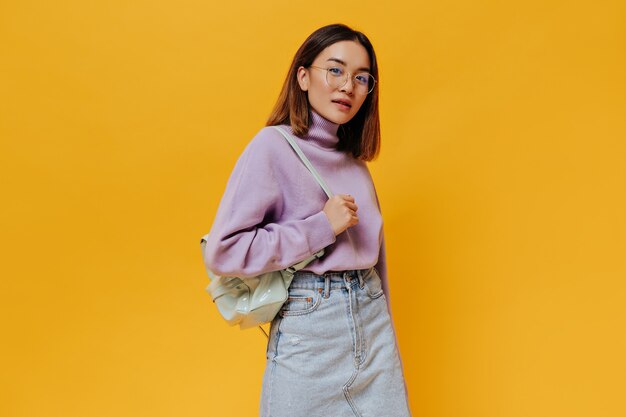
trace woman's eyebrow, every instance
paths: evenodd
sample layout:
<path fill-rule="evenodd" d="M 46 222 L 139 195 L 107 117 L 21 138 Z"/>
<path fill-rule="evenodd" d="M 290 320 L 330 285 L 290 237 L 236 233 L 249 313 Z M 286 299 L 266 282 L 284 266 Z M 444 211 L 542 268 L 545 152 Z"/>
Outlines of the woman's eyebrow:
<path fill-rule="evenodd" d="M 332 57 L 326 60 L 329 61 L 333 61 L 341 64 L 345 66 L 346 66 L 346 64 L 343 60 L 336 58 Z M 370 68 L 364 67 L 360 67 L 362 68 L 358 68 L 357 71 L 364 71 L 369 72 L 370 70 Z"/>

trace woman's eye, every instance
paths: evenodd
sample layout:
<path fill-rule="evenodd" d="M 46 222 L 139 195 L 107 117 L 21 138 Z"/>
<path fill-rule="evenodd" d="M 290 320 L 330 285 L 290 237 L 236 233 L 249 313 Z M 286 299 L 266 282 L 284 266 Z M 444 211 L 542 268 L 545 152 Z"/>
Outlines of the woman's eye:
<path fill-rule="evenodd" d="M 359 84 L 368 85 L 369 81 L 369 76 L 365 74 L 360 74 L 355 77 L 355 78 Z"/>
<path fill-rule="evenodd" d="M 334 75 L 338 76 L 343 74 L 343 70 L 340 68 L 336 67 L 332 67 L 327 70 L 333 75 Z"/>

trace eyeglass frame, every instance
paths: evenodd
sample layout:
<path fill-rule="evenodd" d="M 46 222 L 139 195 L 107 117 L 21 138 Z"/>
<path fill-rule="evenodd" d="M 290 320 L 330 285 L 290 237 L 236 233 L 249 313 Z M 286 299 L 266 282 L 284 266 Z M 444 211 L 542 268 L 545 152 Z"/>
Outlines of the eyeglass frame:
<path fill-rule="evenodd" d="M 320 69 L 326 71 L 326 82 L 330 85 L 329 81 L 328 83 L 328 78 L 329 70 L 333 68 L 338 68 L 336 67 L 331 67 L 327 68 L 316 66 L 311 64 L 309 67 Z M 364 95 L 367 95 L 371 93 L 374 89 L 377 83 L 377 81 L 374 76 L 370 73 L 365 71 L 362 71 L 368 74 L 372 79 L 374 81 L 372 85 L 372 88 Z M 336 88 L 340 88 L 343 87 L 350 79 L 354 84 L 354 77 L 352 77 L 352 73 L 348 71 L 346 71 L 347 75 L 345 82 L 341 85 Z"/>

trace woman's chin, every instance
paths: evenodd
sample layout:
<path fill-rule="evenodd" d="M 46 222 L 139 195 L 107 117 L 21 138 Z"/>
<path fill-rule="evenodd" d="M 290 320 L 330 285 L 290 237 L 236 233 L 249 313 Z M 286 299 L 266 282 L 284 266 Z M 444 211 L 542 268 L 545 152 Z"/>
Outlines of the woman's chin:
<path fill-rule="evenodd" d="M 325 113 L 321 115 L 328 120 L 334 123 L 339 125 L 344 124 L 351 120 L 352 116 L 350 113 L 339 111 L 333 109 L 333 110 L 325 112 Z"/>

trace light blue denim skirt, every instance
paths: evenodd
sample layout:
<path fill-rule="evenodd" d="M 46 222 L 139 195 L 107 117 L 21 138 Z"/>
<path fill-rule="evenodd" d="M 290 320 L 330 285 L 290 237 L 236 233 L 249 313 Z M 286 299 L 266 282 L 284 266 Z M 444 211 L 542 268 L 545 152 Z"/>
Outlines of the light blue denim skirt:
<path fill-rule="evenodd" d="M 271 324 L 266 356 L 266 366 L 263 378 L 260 406 L 260 417 L 410 417 L 405 383 L 394 334 L 379 276 L 375 268 L 361 270 L 333 271 L 320 275 L 307 271 L 297 272 L 289 288 L 289 297 Z"/>

